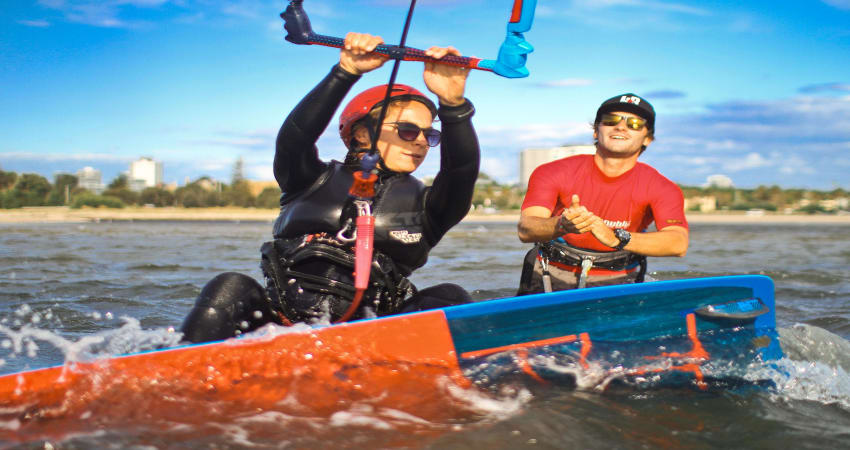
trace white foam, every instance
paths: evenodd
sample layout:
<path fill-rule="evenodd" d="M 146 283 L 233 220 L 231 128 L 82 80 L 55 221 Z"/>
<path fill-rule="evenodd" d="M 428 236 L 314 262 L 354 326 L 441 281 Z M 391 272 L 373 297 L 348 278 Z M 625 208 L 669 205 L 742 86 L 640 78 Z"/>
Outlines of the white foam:
<path fill-rule="evenodd" d="M 527 389 L 510 386 L 505 386 L 499 391 L 499 396 L 495 397 L 476 388 L 462 388 L 446 377 L 442 377 L 437 384 L 455 400 L 460 402 L 473 412 L 485 415 L 487 420 L 500 421 L 512 417 L 521 412 L 528 403 L 532 400 L 533 396 Z"/>
<path fill-rule="evenodd" d="M 779 400 L 788 399 L 813 401 L 822 403 L 839 405 L 844 409 L 850 411 L 850 375 L 842 368 L 835 368 L 819 362 L 812 362 L 794 361 L 786 357 L 775 363 L 774 368 L 761 371 L 762 376 L 768 376 L 776 385 L 774 399 Z M 755 372 L 752 376 L 759 376 Z"/>
<path fill-rule="evenodd" d="M 64 356 L 64 362 L 80 362 L 105 357 L 150 350 L 177 345 L 181 338 L 181 334 L 164 329 L 142 330 L 138 320 L 130 317 L 121 317 L 123 324 L 120 328 L 104 331 L 94 334 L 85 336 L 76 341 L 69 340 L 51 331 L 28 325 L 23 325 L 17 330 L 0 324 L 0 332 L 8 337 L 0 343 L 3 348 L 9 348 L 12 357 L 23 355 L 34 359 L 38 356 L 39 342 L 47 344 L 59 350 Z"/>
<path fill-rule="evenodd" d="M 338 411 L 331 415 L 329 422 L 330 425 L 335 427 L 356 426 L 360 426 L 372 428 L 380 430 L 389 430 L 393 428 L 390 423 L 380 418 L 376 417 L 374 409 L 370 404 L 353 404 L 350 409 L 346 411 Z"/>
<path fill-rule="evenodd" d="M 753 380 L 771 380 L 775 385 L 774 394 L 771 398 L 778 401 L 787 400 L 804 400 L 837 405 L 850 412 L 850 375 L 848 359 L 850 355 L 850 343 L 840 337 L 820 328 L 802 324 L 798 324 L 788 329 L 778 329 L 785 357 L 779 360 L 756 364 L 748 368 L 746 378 Z"/>

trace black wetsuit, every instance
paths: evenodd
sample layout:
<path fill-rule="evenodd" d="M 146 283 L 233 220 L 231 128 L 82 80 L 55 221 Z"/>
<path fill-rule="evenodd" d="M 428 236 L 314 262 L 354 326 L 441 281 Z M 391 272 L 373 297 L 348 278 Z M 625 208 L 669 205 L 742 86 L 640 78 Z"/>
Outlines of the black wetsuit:
<path fill-rule="evenodd" d="M 335 66 L 330 73 L 298 104 L 284 122 L 277 137 L 273 171 L 283 193 L 281 219 L 276 223 L 275 238 L 281 238 L 293 233 L 294 226 L 287 227 L 284 216 L 291 204 L 327 184 L 335 170 L 340 171 L 340 163 L 327 163 L 320 160 L 315 144 L 332 119 L 336 110 L 359 76 L 352 75 Z M 431 187 L 422 189 L 417 208 L 417 224 L 424 232 L 421 246 L 416 253 L 421 256 L 399 264 L 403 276 L 424 264 L 428 252 L 452 226 L 456 225 L 468 212 L 479 167 L 480 155 L 477 137 L 470 120 L 475 110 L 467 100 L 462 106 L 450 107 L 441 105 L 438 111 L 442 130 L 440 170 Z M 205 286 L 182 326 L 185 338 L 193 343 L 227 338 L 256 328 L 272 321 L 280 323 L 281 308 L 274 305 L 265 289 L 252 278 L 236 273 L 225 273 L 216 277 Z M 420 291 L 396 307 L 382 312 L 386 314 L 431 309 L 470 301 L 469 294 L 457 285 L 441 284 Z M 379 173 L 377 191 L 396 183 L 410 187 L 412 176 L 384 170 Z M 342 205 L 348 198 L 334 198 L 327 202 Z M 382 251 L 379 237 L 376 229 L 376 251 Z M 399 255 L 388 247 L 386 253 Z M 381 220 L 376 212 L 376 222 Z M 355 168 L 344 167 L 351 172 Z"/>

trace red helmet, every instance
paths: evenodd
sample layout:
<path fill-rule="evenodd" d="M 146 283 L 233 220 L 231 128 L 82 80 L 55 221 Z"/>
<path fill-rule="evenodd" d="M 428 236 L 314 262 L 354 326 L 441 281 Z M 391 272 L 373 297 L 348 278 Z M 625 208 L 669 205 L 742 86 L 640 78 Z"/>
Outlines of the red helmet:
<path fill-rule="evenodd" d="M 345 145 L 350 148 L 353 137 L 353 125 L 365 117 L 376 107 L 381 105 L 386 95 L 387 85 L 385 84 L 367 89 L 354 97 L 346 106 L 340 115 L 339 124 L 339 129 L 340 135 Z M 390 96 L 391 100 L 405 100 L 407 99 L 419 101 L 429 108 L 434 118 L 437 114 L 437 109 L 434 103 L 418 90 L 412 87 L 402 84 L 394 84 Z"/>

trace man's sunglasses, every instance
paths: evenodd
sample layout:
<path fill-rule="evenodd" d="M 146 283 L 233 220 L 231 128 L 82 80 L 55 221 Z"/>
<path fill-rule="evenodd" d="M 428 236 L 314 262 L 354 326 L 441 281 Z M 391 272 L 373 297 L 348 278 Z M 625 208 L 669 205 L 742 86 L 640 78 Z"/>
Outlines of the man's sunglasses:
<path fill-rule="evenodd" d="M 601 117 L 601 124 L 608 126 L 615 126 L 625 119 L 627 127 L 635 131 L 640 130 L 646 125 L 646 120 L 639 117 L 631 116 L 625 116 L 614 114 L 603 114 Z"/>
<path fill-rule="evenodd" d="M 398 136 L 405 141 L 415 141 L 418 137 L 420 133 L 423 133 L 430 148 L 439 145 L 441 138 L 441 133 L 439 130 L 432 128 L 426 128 L 424 129 L 413 123 L 407 122 L 389 122 L 384 125 L 391 125 L 396 127 Z"/>

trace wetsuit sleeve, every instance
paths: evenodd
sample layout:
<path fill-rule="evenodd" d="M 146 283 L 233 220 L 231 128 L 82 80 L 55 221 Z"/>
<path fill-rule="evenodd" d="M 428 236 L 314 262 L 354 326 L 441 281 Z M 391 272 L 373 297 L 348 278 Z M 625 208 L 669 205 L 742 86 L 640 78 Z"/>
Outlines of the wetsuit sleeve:
<path fill-rule="evenodd" d="M 336 110 L 352 86 L 361 77 L 344 71 L 336 64 L 328 75 L 309 93 L 302 99 L 285 120 L 277 136 L 273 170 L 275 177 L 283 193 L 297 192 L 310 186 L 326 168 L 326 164 L 319 159 L 318 150 L 315 144 L 330 122 Z"/>
<path fill-rule="evenodd" d="M 441 105 L 438 111 L 442 126 L 442 138 L 440 150 L 440 169 L 425 199 L 425 210 L 434 244 L 452 227 L 458 223 L 469 211 L 480 164 L 480 152 L 478 140 L 471 119 L 475 111 L 472 103 L 466 100 L 464 104 L 454 107 Z"/>
<path fill-rule="evenodd" d="M 688 225 L 685 215 L 684 208 L 684 198 L 681 190 L 675 183 L 660 175 L 656 182 L 657 188 L 653 190 L 659 193 L 650 200 L 650 205 L 657 230 L 661 230 L 668 226 L 681 226 L 687 229 Z"/>

